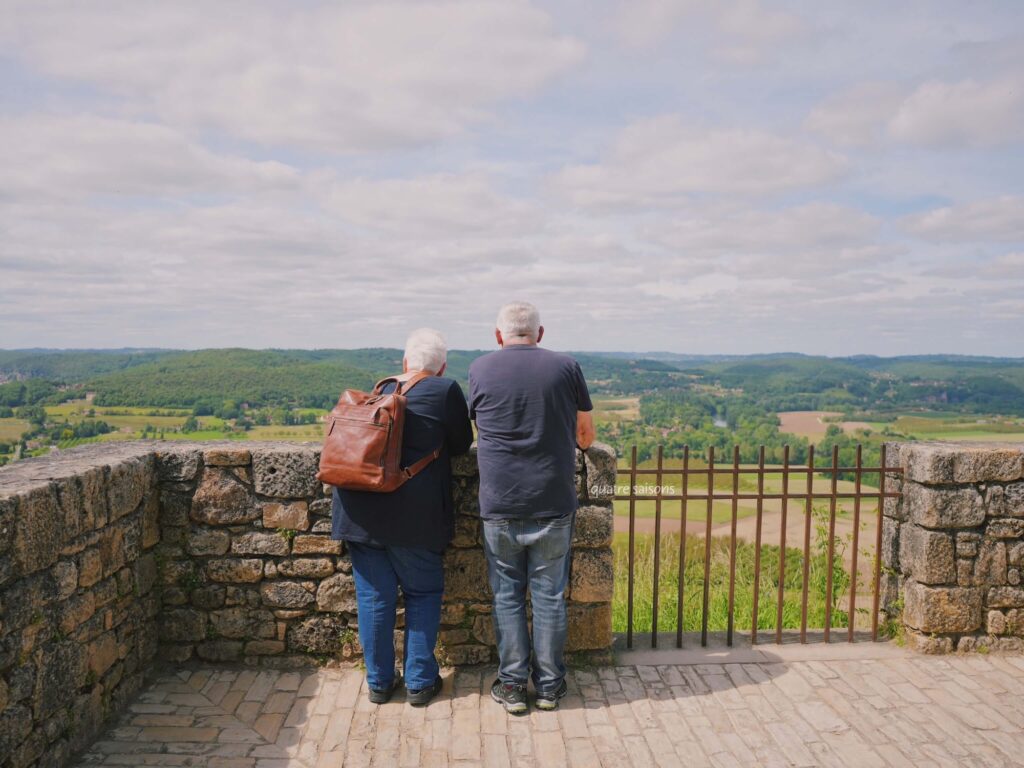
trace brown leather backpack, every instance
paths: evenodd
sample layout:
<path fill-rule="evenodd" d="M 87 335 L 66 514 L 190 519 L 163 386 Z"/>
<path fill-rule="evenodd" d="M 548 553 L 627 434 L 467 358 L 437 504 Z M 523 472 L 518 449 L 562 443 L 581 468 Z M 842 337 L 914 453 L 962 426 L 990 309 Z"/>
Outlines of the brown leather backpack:
<path fill-rule="evenodd" d="M 392 492 L 421 471 L 439 456 L 444 444 L 406 468 L 400 466 L 405 417 L 406 393 L 431 373 L 418 372 L 410 376 L 397 376 L 380 379 L 369 393 L 354 389 L 345 390 L 329 415 L 316 478 L 324 483 L 348 490 Z M 383 386 L 390 381 L 396 382 L 395 391 L 386 394 L 382 393 Z"/>

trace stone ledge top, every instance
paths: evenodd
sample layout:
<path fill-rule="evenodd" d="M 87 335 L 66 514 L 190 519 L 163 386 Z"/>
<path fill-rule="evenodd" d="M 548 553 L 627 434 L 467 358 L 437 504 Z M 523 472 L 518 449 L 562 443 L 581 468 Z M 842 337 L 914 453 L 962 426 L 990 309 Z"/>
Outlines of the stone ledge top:
<path fill-rule="evenodd" d="M 247 452 L 251 455 L 284 454 L 319 454 L 322 445 L 320 441 L 243 441 L 237 440 L 177 441 L 128 440 L 90 443 L 36 457 L 31 457 L 0 467 L 0 498 L 6 498 L 104 466 L 112 466 L 135 459 L 196 453 L 208 457 L 219 452 Z M 599 480 L 614 483 L 616 453 L 613 447 L 596 442 L 586 452 L 592 482 Z M 469 477 L 477 474 L 475 442 L 468 452 L 453 459 L 453 472 L 455 476 Z M 219 459 L 213 459 L 207 463 L 215 464 L 224 463 Z"/>
<path fill-rule="evenodd" d="M 1009 482 L 1024 479 L 1024 443 L 923 441 L 908 443 L 888 443 L 892 465 L 899 466 L 905 470 L 905 479 L 920 483 L 934 485 L 986 482 Z"/>

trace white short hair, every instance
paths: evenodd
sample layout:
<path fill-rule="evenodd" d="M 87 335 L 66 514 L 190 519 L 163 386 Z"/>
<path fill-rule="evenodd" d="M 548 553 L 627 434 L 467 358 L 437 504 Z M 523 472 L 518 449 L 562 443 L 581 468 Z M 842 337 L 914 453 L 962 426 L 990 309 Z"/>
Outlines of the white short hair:
<path fill-rule="evenodd" d="M 447 346 L 444 337 L 436 330 L 429 328 L 420 328 L 411 332 L 407 338 L 404 355 L 409 370 L 419 370 L 428 371 L 433 374 L 437 374 L 446 362 L 447 352 Z"/>
<path fill-rule="evenodd" d="M 536 342 L 539 333 L 540 323 L 539 312 L 535 306 L 528 302 L 517 301 L 505 304 L 499 311 L 496 322 L 496 326 L 504 338 L 528 338 Z"/>

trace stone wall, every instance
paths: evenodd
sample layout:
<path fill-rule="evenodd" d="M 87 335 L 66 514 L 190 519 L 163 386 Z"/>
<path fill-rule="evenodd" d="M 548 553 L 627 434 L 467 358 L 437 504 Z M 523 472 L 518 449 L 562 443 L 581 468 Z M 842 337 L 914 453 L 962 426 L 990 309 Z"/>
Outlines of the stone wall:
<path fill-rule="evenodd" d="M 191 659 L 280 667 L 359 656 L 355 595 L 350 562 L 342 543 L 330 539 L 330 491 L 315 480 L 319 444 L 166 442 L 95 443 L 46 457 L 21 461 L 0 469 L 0 766 L 60 765 L 95 736 L 104 720 L 140 688 L 144 672 L 156 656 L 173 664 Z M 615 456 L 610 447 L 597 445 L 588 452 L 585 476 L 578 467 L 577 487 L 583 501 L 577 519 L 569 601 L 569 652 L 607 659 L 611 645 L 612 513 L 610 496 L 615 484 Z M 486 567 L 481 542 L 475 453 L 455 460 L 456 537 L 446 556 L 446 588 L 440 643 L 443 660 L 456 665 L 496 661 Z"/>
<path fill-rule="evenodd" d="M 904 468 L 903 478 L 890 474 L 890 491 L 902 487 L 902 498 L 887 500 L 883 532 L 883 561 L 887 575 L 884 595 L 887 612 L 902 622 L 910 645 L 925 652 L 1024 649 L 1024 445 L 961 443 L 891 443 L 889 464 Z"/>
<path fill-rule="evenodd" d="M 59 766 L 96 736 L 105 718 L 132 697 L 142 685 L 143 673 L 157 652 L 159 600 L 156 547 L 160 539 L 157 477 L 152 447 L 121 445 L 98 451 L 18 462 L 0 470 L 0 766 Z"/>

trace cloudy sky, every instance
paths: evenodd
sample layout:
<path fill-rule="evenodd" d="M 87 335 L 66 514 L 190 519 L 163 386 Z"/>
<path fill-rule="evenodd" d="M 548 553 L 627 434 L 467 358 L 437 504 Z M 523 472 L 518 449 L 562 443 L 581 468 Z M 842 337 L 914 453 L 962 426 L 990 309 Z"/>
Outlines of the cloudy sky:
<path fill-rule="evenodd" d="M 539 304 L 552 348 L 719 353 L 793 351 L 834 355 L 946 352 L 1024 356 L 1024 17 L 1019 0 L 794 1 L 592 0 L 481 2 L 63 2 L 0 0 L 0 347 L 356 347 L 400 344 L 411 327 L 434 325 L 458 348 L 488 348 L 497 306 L 517 297 Z"/>

